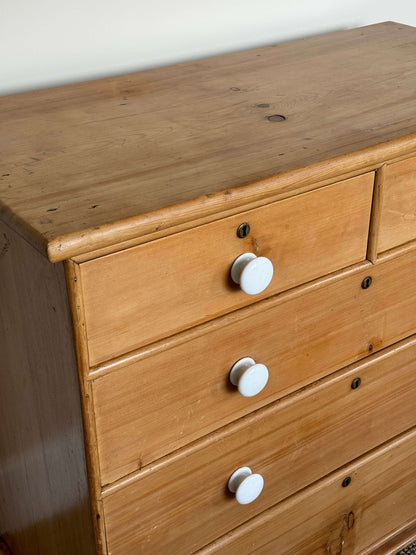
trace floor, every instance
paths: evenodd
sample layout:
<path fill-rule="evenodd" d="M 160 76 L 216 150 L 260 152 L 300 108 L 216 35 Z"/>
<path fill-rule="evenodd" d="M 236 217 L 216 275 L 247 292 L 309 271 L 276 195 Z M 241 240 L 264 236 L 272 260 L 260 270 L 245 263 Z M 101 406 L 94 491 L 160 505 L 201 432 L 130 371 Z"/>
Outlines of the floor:
<path fill-rule="evenodd" d="M 416 540 L 415 542 L 409 545 L 400 551 L 397 555 L 416 555 Z"/>

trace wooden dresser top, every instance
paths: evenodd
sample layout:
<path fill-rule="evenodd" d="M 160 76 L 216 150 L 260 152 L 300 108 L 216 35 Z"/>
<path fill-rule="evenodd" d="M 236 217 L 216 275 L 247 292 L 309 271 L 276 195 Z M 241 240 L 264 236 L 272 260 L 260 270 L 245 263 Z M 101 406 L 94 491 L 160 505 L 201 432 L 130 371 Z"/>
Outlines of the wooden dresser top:
<path fill-rule="evenodd" d="M 402 155 L 416 150 L 416 29 L 390 22 L 128 75 L 0 97 L 0 206 L 3 217 L 56 262 L 141 236 L 153 236 L 233 213 L 256 202 L 263 202 L 320 181 L 331 180 L 335 175 L 362 170 L 381 161 L 386 153 Z"/>

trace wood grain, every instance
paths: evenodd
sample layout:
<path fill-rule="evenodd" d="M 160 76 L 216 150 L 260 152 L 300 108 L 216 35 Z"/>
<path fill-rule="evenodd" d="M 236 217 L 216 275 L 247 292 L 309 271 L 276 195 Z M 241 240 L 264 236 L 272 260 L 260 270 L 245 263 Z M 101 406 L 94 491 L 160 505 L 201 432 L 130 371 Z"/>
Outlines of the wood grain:
<path fill-rule="evenodd" d="M 383 163 L 392 157 L 416 151 L 416 117 L 413 100 L 416 78 L 413 71 L 415 54 L 414 28 L 389 22 L 179 65 L 105 79 L 3 97 L 0 101 L 2 128 L 0 179 L 0 194 L 3 214 L 34 242 L 42 246 L 53 260 L 60 260 L 211 214 L 241 206 L 255 198 L 265 198 L 286 187 L 294 189 L 350 170 Z M 278 124 L 269 121 L 268 116 L 282 113 L 286 119 Z"/>
<path fill-rule="evenodd" d="M 91 555 L 95 552 L 90 512 L 84 453 L 84 447 L 76 364 L 69 311 L 67 301 L 63 264 L 52 265 L 5 224 L 0 221 L 0 361 L 0 529 L 13 553 L 38 555 L 73 554 Z"/>
<path fill-rule="evenodd" d="M 374 174 L 370 173 L 233 217 L 82 264 L 80 269 L 85 308 L 86 328 L 90 361 L 92 365 L 247 304 L 365 259 L 366 253 Z M 245 251 L 270 258 L 275 268 L 274 278 L 264 293 L 250 296 L 244 293 L 229 277 L 231 265 L 236 258 Z M 236 234 L 237 228 L 243 222 L 249 222 L 251 230 L 247 238 L 239 239 Z"/>
<path fill-rule="evenodd" d="M 65 261 L 65 271 L 68 294 L 69 308 L 71 312 L 78 371 L 82 408 L 85 450 L 85 454 L 88 472 L 89 501 L 94 529 L 96 551 L 97 555 L 106 555 L 105 526 L 100 498 L 101 493 L 96 431 L 92 389 L 91 383 L 85 380 L 85 376 L 88 371 L 88 350 L 85 330 L 84 311 L 82 292 L 79 283 L 80 279 L 78 266 L 70 261 Z"/>
<path fill-rule="evenodd" d="M 392 553 L 397 554 L 398 552 L 416 541 L 416 519 L 412 522 L 407 522 L 403 525 L 395 530 L 391 531 L 390 535 L 384 536 L 372 546 L 371 551 L 372 555 L 384 555 L 387 553 Z"/>
<path fill-rule="evenodd" d="M 377 261 L 378 247 L 380 223 L 383 203 L 383 202 L 385 171 L 386 165 L 382 165 L 376 172 L 375 177 L 370 224 L 367 252 L 367 259 L 374 263 Z"/>
<path fill-rule="evenodd" d="M 93 381 L 93 389 L 101 478 L 105 485 L 196 439 L 313 381 L 416 332 L 416 284 L 413 278 L 416 256 L 415 252 L 386 263 L 341 277 L 321 287 L 308 290 L 289 300 L 278 297 L 262 306 L 241 311 L 224 325 L 219 321 L 202 335 L 180 342 L 165 350 L 163 345 L 149 357 L 127 365 Z M 243 398 L 229 382 L 228 373 L 235 361 L 249 355 L 269 368 L 269 381 L 263 392 L 252 398 Z M 361 289 L 362 280 L 370 274 L 374 282 L 368 290 Z"/>
<path fill-rule="evenodd" d="M 380 225 L 378 251 L 382 252 L 398 246 L 402 244 L 416 239 L 416 158 L 410 159 L 386 166 L 385 171 L 384 199 L 383 199 Z"/>
<path fill-rule="evenodd" d="M 193 553 L 200 548 L 206 553 L 380 553 L 399 546 L 415 527 L 416 441 L 414 400 L 416 392 L 416 239 L 414 178 L 416 171 L 416 113 L 414 108 L 416 29 L 390 22 L 160 69 L 0 98 L 0 361 L 0 541 L 16 554 L 59 555 Z M 228 278 L 233 259 L 248 251 L 271 258 L 276 274 L 265 294 L 247 298 Z M 271 377 L 263 393 L 244 400 L 228 383 L 228 370 L 237 359 L 248 355 L 268 365 Z M 225 486 L 231 473 L 244 464 L 265 476 L 265 490 L 255 503 L 240 507 Z M 236 228 L 247 220 L 252 230 L 247 239 L 237 239 Z M 348 471 L 354 480 L 347 489 L 339 484 Z M 370 289 L 361 289 L 362 278 L 372 277 Z M 352 390 L 351 381 L 359 376 L 362 385 Z"/>
<path fill-rule="evenodd" d="M 83 262 L 161 238 L 243 212 L 264 206 L 267 204 L 279 201 L 341 181 L 375 171 L 379 168 L 382 160 L 388 160 L 399 161 L 408 158 L 408 155 L 394 157 L 393 152 L 399 150 L 398 141 L 387 143 L 364 152 L 350 154 L 349 158 L 335 158 L 328 161 L 324 165 L 320 164 L 317 174 L 312 166 L 278 177 L 279 189 L 271 190 L 266 194 L 264 184 L 257 183 L 258 196 L 251 192 L 241 196 L 246 198 L 246 203 L 236 206 L 230 205 L 219 202 L 218 209 L 213 211 L 208 207 L 191 221 L 178 219 L 172 214 L 174 224 L 169 225 L 167 220 L 156 225 L 157 231 L 150 230 L 152 220 L 158 217 L 153 212 L 146 221 L 147 231 L 141 226 L 142 234 L 124 240 L 119 236 L 117 242 L 99 248 L 100 239 L 97 240 L 97 248 L 83 254 L 74 254 L 72 260 L 77 263 Z M 364 164 L 357 165 L 358 156 Z M 173 212 L 180 207 L 171 207 Z M 123 224 L 120 223 L 119 228 L 119 233 Z M 381 151 L 385 152 L 383 158 L 381 155 Z M 224 201 L 230 196 L 224 196 Z M 403 148 L 403 141 L 399 141 Z M 232 197 L 235 198 L 235 190 Z"/>
<path fill-rule="evenodd" d="M 266 311 L 277 303 L 284 303 L 311 291 L 319 289 L 335 281 L 351 276 L 364 269 L 372 269 L 373 265 L 370 261 L 366 260 L 356 264 L 280 293 L 222 316 L 179 333 L 162 339 L 153 343 L 98 364 L 90 368 L 87 379 L 92 380 L 109 373 L 116 369 L 132 364 L 137 361 L 147 358 L 164 350 L 170 349 L 192 340 L 196 339 L 217 329 L 230 325 L 240 319 L 244 320 L 247 316 Z M 399 253 L 393 256 L 391 251 L 382 255 L 383 261 L 391 260 L 396 256 L 401 256 L 414 251 L 416 246 L 415 244 L 411 250 L 407 244 L 406 248 L 399 248 Z"/>
<path fill-rule="evenodd" d="M 123 484 L 107 489 L 103 499 L 109 553 L 115 555 L 119 553 L 161 553 L 173 550 L 184 555 L 190 553 L 337 468 L 416 424 L 416 411 L 409 409 L 416 393 L 416 338 L 412 339 L 323 380 L 318 384 L 291 395 L 253 415 L 243 419 L 184 450 L 176 456 L 154 465 Z M 241 466 L 247 466 L 264 477 L 265 487 L 259 498 L 249 505 L 241 506 L 227 490 L 227 481 L 232 472 Z M 361 386 L 355 390 L 351 388 L 352 379 L 361 377 Z"/>
<path fill-rule="evenodd" d="M 307 555 L 311 553 L 322 555 L 339 553 L 368 555 L 373 554 L 383 555 L 396 553 L 399 546 L 389 539 L 404 528 L 403 523 L 414 530 L 416 509 L 416 468 L 413 463 L 416 453 L 416 432 L 413 430 L 372 453 L 361 458 L 271 509 L 214 543 L 199 551 L 199 555 L 219 553 L 223 555 L 239 555 L 243 553 L 271 555 L 269 553 Z M 344 489 L 341 484 L 346 475 L 351 477 L 351 484 Z M 412 541 L 408 531 L 405 539 Z"/>

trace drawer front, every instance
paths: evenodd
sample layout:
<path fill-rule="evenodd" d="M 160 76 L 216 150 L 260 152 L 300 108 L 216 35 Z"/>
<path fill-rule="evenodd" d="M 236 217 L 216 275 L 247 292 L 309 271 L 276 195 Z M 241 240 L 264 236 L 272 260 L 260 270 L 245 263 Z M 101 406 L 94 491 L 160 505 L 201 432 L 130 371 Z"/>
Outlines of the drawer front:
<path fill-rule="evenodd" d="M 90 363 L 95 364 L 217 316 L 312 279 L 365 259 L 374 173 L 358 177 L 174 235 L 81 264 L 81 273 Z M 238 256 L 247 252 L 269 258 L 274 265 L 274 276 L 266 291 L 257 295 L 247 295 L 230 278 L 230 267 Z M 252 230 L 245 239 L 238 238 L 236 232 L 241 222 L 248 222 Z"/>
<path fill-rule="evenodd" d="M 372 553 L 373 549 L 388 539 L 395 532 L 416 521 L 416 431 L 411 431 L 368 456 L 363 457 L 355 462 L 255 518 L 249 523 L 243 525 L 224 538 L 197 552 L 201 555 L 218 553 L 222 555 L 261 554 L 267 555 L 274 554 L 318 555 L 341 554 L 351 555 Z M 348 476 L 352 479 L 349 487 L 342 487 L 343 479 Z"/>
<path fill-rule="evenodd" d="M 285 300 L 278 297 L 240 311 L 208 326 L 210 330 L 197 337 L 174 346 L 95 380 L 93 386 L 101 477 L 103 484 L 113 481 L 217 428 L 315 380 L 416 332 L 416 282 L 415 278 L 416 252 L 363 270 Z M 265 364 L 269 371 L 269 380 L 263 391 L 253 397 L 244 397 L 230 383 L 228 377 L 231 366 L 242 357 L 251 357 L 258 363 Z M 373 278 L 371 286 L 364 290 L 360 285 L 368 274 Z"/>
<path fill-rule="evenodd" d="M 413 158 L 386 166 L 385 171 L 384 187 L 378 244 L 378 251 L 382 252 L 402 244 L 416 239 L 416 158 Z"/>
<path fill-rule="evenodd" d="M 414 401 L 416 393 L 416 339 L 369 358 L 360 365 L 356 365 L 280 401 L 210 436 L 185 450 L 143 470 L 137 477 L 102 494 L 109 552 L 113 555 L 131 553 L 165 553 L 174 548 L 183 555 L 201 547 L 330 472 L 416 424 Z M 247 505 L 239 505 L 233 495 L 226 490 L 230 474 L 242 466 L 247 466 L 264 477 L 264 490 L 255 501 Z M 355 378 L 360 378 L 362 384 L 354 390 L 351 386 Z"/>

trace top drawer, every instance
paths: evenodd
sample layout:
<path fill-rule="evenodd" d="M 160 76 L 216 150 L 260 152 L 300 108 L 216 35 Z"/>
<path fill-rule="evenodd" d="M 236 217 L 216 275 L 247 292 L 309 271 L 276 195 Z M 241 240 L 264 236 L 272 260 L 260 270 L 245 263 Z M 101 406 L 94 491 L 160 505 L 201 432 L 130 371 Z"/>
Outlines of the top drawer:
<path fill-rule="evenodd" d="M 382 252 L 412 240 L 416 240 L 416 158 L 412 158 L 386 166 L 385 172 L 384 187 L 378 244 L 378 251 Z"/>
<path fill-rule="evenodd" d="M 83 292 L 90 363 L 95 364 L 281 291 L 365 259 L 372 197 L 374 173 L 363 175 L 234 216 L 81 264 L 80 270 Z M 230 267 L 239 254 L 250 252 L 270 259 L 274 267 L 273 279 L 265 291 L 256 295 L 247 295 L 230 278 Z M 237 237 L 236 230 L 243 221 L 249 223 L 251 230 L 248 236 L 242 239 Z"/>

